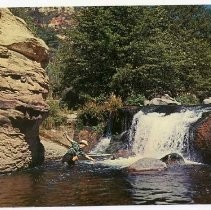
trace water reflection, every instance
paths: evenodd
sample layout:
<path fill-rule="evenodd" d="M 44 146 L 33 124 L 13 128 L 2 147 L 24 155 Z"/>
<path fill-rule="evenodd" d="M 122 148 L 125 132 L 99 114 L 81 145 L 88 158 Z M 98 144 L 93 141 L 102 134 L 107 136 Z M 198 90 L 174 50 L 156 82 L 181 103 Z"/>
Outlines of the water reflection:
<path fill-rule="evenodd" d="M 147 172 L 137 175 L 130 175 L 128 179 L 133 187 L 132 195 L 134 204 L 168 204 L 172 203 L 177 204 L 189 203 L 193 203 L 193 201 L 189 194 L 190 190 L 190 182 L 188 176 L 181 176 L 181 168 L 178 168 L 177 171 L 173 170 L 169 171 L 157 172 Z"/>
<path fill-rule="evenodd" d="M 196 167 L 192 167 L 190 171 L 189 170 L 189 174 L 192 184 L 192 188 L 191 190 L 193 199 L 195 203 L 206 204 L 211 204 L 211 167 L 207 165 L 200 165 Z"/>
<path fill-rule="evenodd" d="M 198 204 L 211 204 L 211 167 L 204 165 L 187 165 L 185 166 L 171 168 L 165 171 L 159 172 L 144 172 L 138 175 L 137 174 L 128 176 L 127 181 L 131 184 L 133 189 L 132 192 L 133 204 L 189 204 L 193 203 Z"/>
<path fill-rule="evenodd" d="M 64 168 L 59 164 L 47 165 L 45 167 L 11 175 L 0 176 L 0 182 L 1 186 L 0 195 L 0 207 L 7 207 L 40 206 L 71 206 L 75 205 L 79 206 L 102 205 L 123 205 L 158 204 L 172 204 L 201 203 L 211 204 L 211 168 L 207 166 L 184 166 L 176 168 L 172 168 L 161 172 L 144 172 L 140 174 L 127 174 L 118 169 L 107 168 L 100 166 L 81 165 L 72 169 Z"/>
<path fill-rule="evenodd" d="M 12 207 L 35 206 L 51 206 L 96 205 L 117 205 L 122 204 L 124 205 L 131 204 L 131 197 L 128 190 L 128 183 L 123 180 L 118 173 L 107 170 L 103 171 L 99 169 L 94 170 L 87 168 L 83 170 L 79 168 L 67 169 L 63 170 L 60 166 L 60 170 L 56 169 L 52 170 L 35 170 L 24 173 L 20 173 L 8 176 L 1 176 L 0 179 L 1 188 L 0 197 L 0 207 Z"/>

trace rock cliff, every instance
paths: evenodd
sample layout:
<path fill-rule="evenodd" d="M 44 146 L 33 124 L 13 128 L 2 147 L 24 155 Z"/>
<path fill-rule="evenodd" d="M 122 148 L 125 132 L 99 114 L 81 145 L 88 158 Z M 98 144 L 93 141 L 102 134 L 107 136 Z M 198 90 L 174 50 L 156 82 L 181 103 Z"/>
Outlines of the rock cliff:
<path fill-rule="evenodd" d="M 48 92 L 48 78 L 43 67 L 45 67 L 48 61 L 48 48 L 42 40 L 35 37 L 32 32 L 28 29 L 26 23 L 19 18 L 14 16 L 8 9 L 0 9 L 0 173 L 13 171 L 29 167 L 41 163 L 44 159 L 44 148 L 39 139 L 39 125 L 48 114 L 49 107 L 45 102 Z"/>

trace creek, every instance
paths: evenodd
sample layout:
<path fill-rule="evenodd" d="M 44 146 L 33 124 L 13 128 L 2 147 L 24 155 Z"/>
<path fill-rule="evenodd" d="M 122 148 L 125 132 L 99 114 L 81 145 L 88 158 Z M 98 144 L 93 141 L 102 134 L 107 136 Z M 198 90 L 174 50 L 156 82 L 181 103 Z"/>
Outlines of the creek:
<path fill-rule="evenodd" d="M 117 168 L 104 166 L 96 164 L 92 165 L 85 161 L 81 161 L 74 169 L 64 168 L 59 161 L 50 161 L 42 166 L 23 172 L 19 172 L 8 175 L 4 175 L 0 176 L 1 189 L 0 194 L 0 207 L 29 207 L 33 206 L 40 207 L 63 206 L 81 206 L 104 205 L 122 205 L 155 204 L 211 204 L 211 167 L 203 164 L 189 164 L 182 166 L 169 168 L 164 171 L 158 171 L 144 172 L 137 174 L 128 174 Z"/>
<path fill-rule="evenodd" d="M 71 206 L 126 205 L 169 204 L 211 204 L 211 166 L 198 162 L 196 151 L 192 150 L 191 139 L 189 129 L 190 125 L 198 120 L 202 115 L 202 113 L 211 109 L 191 108 L 182 109 L 178 112 L 165 113 L 161 111 L 157 113 L 153 110 L 145 112 L 144 110 L 137 112 L 133 117 L 129 131 L 128 147 L 131 148 L 135 156 L 128 158 L 124 158 L 99 160 L 94 164 L 88 161 L 81 160 L 75 167 L 71 168 L 62 165 L 60 160 L 48 160 L 42 166 L 24 171 L 0 176 L 1 191 L 0 192 L 0 207 L 55 206 Z M 144 171 L 137 173 L 129 173 L 123 169 L 142 157 L 160 158 L 171 152 L 175 152 L 182 155 L 186 161 L 186 165 L 171 166 L 162 171 Z M 110 142 L 110 137 L 102 138 L 102 139 L 92 152 L 103 156 Z"/>

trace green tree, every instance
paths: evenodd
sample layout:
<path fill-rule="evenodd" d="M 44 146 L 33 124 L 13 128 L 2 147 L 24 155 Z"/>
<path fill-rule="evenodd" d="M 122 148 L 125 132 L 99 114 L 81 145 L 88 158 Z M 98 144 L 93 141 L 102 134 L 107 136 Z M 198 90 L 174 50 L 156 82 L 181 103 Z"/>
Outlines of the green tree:
<path fill-rule="evenodd" d="M 61 72 L 61 90 L 67 87 L 71 87 L 75 92 L 79 94 L 83 93 L 95 97 L 103 94 L 108 96 L 112 91 L 125 99 L 132 94 L 143 94 L 148 97 L 152 93 L 164 92 L 168 91 L 174 96 L 180 93 L 190 92 L 200 94 L 207 90 L 211 91 L 211 86 L 209 74 L 211 66 L 210 47 L 210 33 L 211 29 L 210 14 L 206 8 L 202 6 L 155 6 L 153 7 L 96 7 L 80 8 L 76 13 L 76 26 L 67 31 L 66 36 L 67 38 L 57 56 L 58 60 L 56 64 L 57 72 Z"/>

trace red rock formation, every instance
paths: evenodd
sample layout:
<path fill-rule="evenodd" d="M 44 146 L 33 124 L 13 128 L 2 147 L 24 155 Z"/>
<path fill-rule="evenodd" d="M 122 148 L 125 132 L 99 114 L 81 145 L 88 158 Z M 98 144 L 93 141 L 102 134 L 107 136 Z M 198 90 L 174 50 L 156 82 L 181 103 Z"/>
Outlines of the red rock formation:
<path fill-rule="evenodd" d="M 209 113 L 195 124 L 194 127 L 194 140 L 193 142 L 195 150 L 201 154 L 203 161 L 203 162 L 210 163 L 211 163 L 211 113 Z"/>
<path fill-rule="evenodd" d="M 48 93 L 48 78 L 45 71 L 41 66 L 45 66 L 48 59 L 48 48 L 42 40 L 35 38 L 31 31 L 27 27 L 23 20 L 21 20 L 13 15 L 8 9 L 0 9 L 1 18 L 0 19 L 0 172 L 6 172 L 13 171 L 41 163 L 44 159 L 44 149 L 39 138 L 39 125 L 48 114 L 49 107 L 44 101 Z"/>

